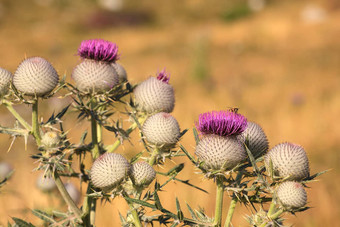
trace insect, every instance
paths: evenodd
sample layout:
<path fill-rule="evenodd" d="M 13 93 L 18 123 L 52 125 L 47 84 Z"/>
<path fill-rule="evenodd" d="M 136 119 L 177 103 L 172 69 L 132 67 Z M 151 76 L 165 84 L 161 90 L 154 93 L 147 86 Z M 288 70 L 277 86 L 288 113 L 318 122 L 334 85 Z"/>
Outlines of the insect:
<path fill-rule="evenodd" d="M 238 113 L 239 108 L 235 107 L 228 107 L 228 109 L 229 111 L 234 113 Z"/>

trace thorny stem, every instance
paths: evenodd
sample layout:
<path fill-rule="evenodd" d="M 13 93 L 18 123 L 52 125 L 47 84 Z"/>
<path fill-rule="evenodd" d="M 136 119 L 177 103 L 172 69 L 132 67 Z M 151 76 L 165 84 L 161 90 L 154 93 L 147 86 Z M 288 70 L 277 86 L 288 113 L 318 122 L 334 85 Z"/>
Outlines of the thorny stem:
<path fill-rule="evenodd" d="M 272 201 L 269 208 L 267 215 L 269 216 L 273 214 L 272 213 L 275 211 L 275 205 L 274 201 Z"/>
<path fill-rule="evenodd" d="M 146 119 L 146 117 L 142 117 L 138 119 L 138 123 L 136 122 L 135 122 L 128 128 L 126 132 L 128 136 L 129 135 L 138 127 L 138 124 L 143 124 Z M 118 139 L 112 146 L 111 145 L 107 152 L 110 153 L 112 153 L 121 145 L 122 141 L 123 140 Z"/>
<path fill-rule="evenodd" d="M 91 224 L 89 224 L 90 222 L 89 217 L 91 206 L 92 201 L 91 203 L 92 198 L 87 196 L 84 199 L 82 209 L 82 217 L 84 224 L 84 226 L 88 226 Z M 89 182 L 87 189 L 86 194 L 90 194 L 91 192 L 91 186 Z"/>
<path fill-rule="evenodd" d="M 132 213 L 133 220 L 135 227 L 143 227 L 141 223 L 136 209 L 133 207 L 133 203 L 132 203 L 127 200 L 126 201 L 128 204 L 130 209 L 131 215 Z"/>
<path fill-rule="evenodd" d="M 149 160 L 149 165 L 152 166 L 156 163 L 156 160 L 159 153 L 159 151 L 158 147 L 155 147 L 153 150 L 153 151 Z"/>
<path fill-rule="evenodd" d="M 278 218 L 284 211 L 284 209 L 281 209 L 279 210 L 275 213 L 269 216 L 270 219 L 274 220 Z"/>
<path fill-rule="evenodd" d="M 92 114 L 91 119 L 91 126 L 92 142 L 93 147 L 92 150 L 92 158 L 95 159 L 99 157 L 99 147 L 97 129 L 97 123 L 95 118 Z"/>
<path fill-rule="evenodd" d="M 238 200 L 236 195 L 234 193 L 233 196 L 229 206 L 229 208 L 226 220 L 224 227 L 228 227 L 230 226 L 233 214 L 234 213 L 237 202 L 237 200 Z"/>
<path fill-rule="evenodd" d="M 215 213 L 214 221 L 213 225 L 217 227 L 219 227 L 221 226 L 222 216 L 223 200 L 224 190 L 223 178 L 221 176 L 217 176 L 216 182 L 217 186 L 216 196 Z"/>
<path fill-rule="evenodd" d="M 235 209 L 238 199 L 235 193 L 235 191 L 232 196 L 232 199 L 230 203 L 228 212 L 227 217 L 225 222 L 224 227 L 229 227 L 231 223 L 231 222 Z M 237 175 L 236 178 L 236 184 L 239 185 L 242 178 L 243 172 L 243 170 L 240 170 Z"/>
<path fill-rule="evenodd" d="M 71 210 L 76 216 L 80 223 L 81 221 L 82 223 L 81 216 L 81 211 L 76 205 L 65 188 L 65 187 L 58 174 L 57 171 L 54 171 L 53 177 L 55 181 L 55 183 L 61 195 L 65 201 L 68 205 Z"/>
<path fill-rule="evenodd" d="M 12 114 L 24 128 L 30 131 L 32 130 L 32 128 L 19 114 L 13 107 L 11 103 L 4 100 L 2 102 Z"/>
<path fill-rule="evenodd" d="M 39 126 L 38 115 L 38 99 L 37 99 L 33 101 L 32 108 L 32 133 L 36 140 L 38 146 L 42 145 L 41 144 L 41 139 Z"/>
<path fill-rule="evenodd" d="M 92 198 L 91 200 L 90 213 L 90 224 L 91 226 L 95 226 L 95 222 L 96 208 L 96 204 L 97 200 L 96 198 Z"/>

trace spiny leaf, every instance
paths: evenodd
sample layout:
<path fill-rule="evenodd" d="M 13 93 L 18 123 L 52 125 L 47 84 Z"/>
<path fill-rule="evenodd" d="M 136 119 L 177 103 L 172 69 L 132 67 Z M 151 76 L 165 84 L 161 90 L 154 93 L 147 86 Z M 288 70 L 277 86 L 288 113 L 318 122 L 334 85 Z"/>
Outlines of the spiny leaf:
<path fill-rule="evenodd" d="M 154 209 L 157 209 L 155 205 L 151 204 L 141 200 L 128 197 L 124 197 L 125 199 L 126 200 L 130 202 L 134 203 L 147 207 Z"/>
<path fill-rule="evenodd" d="M 196 165 L 196 161 L 192 155 L 185 149 L 183 145 L 180 144 L 180 147 L 183 152 L 184 153 L 185 153 L 188 158 L 189 158 L 192 163 Z"/>
<path fill-rule="evenodd" d="M 34 225 L 31 225 L 33 224 L 27 222 L 23 220 L 18 218 L 12 217 L 12 218 L 16 225 L 18 225 L 20 227 L 34 227 Z"/>
<path fill-rule="evenodd" d="M 174 167 L 167 172 L 167 176 L 171 175 L 176 174 L 176 175 L 183 170 L 184 166 L 184 163 L 182 163 Z"/>
<path fill-rule="evenodd" d="M 195 213 L 189 205 L 189 204 L 186 203 L 188 209 L 192 218 L 195 220 L 197 220 L 197 217 Z"/>
<path fill-rule="evenodd" d="M 177 216 L 180 221 L 182 221 L 184 217 L 183 212 L 181 210 L 180 204 L 177 197 L 176 198 L 176 202 Z"/>
<path fill-rule="evenodd" d="M 36 209 L 35 209 L 31 211 L 33 212 L 32 213 L 36 216 L 42 220 L 52 224 L 55 223 L 57 222 L 51 217 L 51 216 L 44 212 L 40 210 Z"/>
<path fill-rule="evenodd" d="M 196 144 L 197 146 L 200 140 L 198 133 L 196 128 L 193 128 L 193 132 Z"/>

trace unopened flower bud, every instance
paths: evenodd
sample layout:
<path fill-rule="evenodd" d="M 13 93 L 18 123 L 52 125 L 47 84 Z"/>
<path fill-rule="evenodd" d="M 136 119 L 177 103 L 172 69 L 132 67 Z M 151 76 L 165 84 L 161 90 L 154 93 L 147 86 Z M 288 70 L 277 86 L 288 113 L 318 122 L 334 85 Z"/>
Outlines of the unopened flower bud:
<path fill-rule="evenodd" d="M 118 76 L 118 78 L 120 83 L 126 81 L 127 81 L 127 73 L 125 69 L 122 65 L 117 62 L 113 63 L 110 65 L 113 66 Z"/>
<path fill-rule="evenodd" d="M 156 173 L 152 166 L 151 166 L 146 162 L 142 161 L 144 162 L 139 162 L 135 163 L 131 166 L 130 177 L 134 185 L 139 186 L 147 186 L 155 179 L 156 175 Z"/>
<path fill-rule="evenodd" d="M 5 178 L 9 176 L 9 175 L 13 170 L 13 168 L 9 163 L 5 162 L 0 162 L 0 182 L 4 180 Z"/>
<path fill-rule="evenodd" d="M 81 198 L 81 194 L 80 192 L 73 183 L 69 182 L 71 183 L 66 183 L 65 186 L 66 191 L 68 192 L 73 201 L 77 204 L 79 203 Z"/>
<path fill-rule="evenodd" d="M 39 175 L 37 179 L 36 184 L 38 188 L 39 189 L 44 192 L 49 192 L 53 191 L 56 187 L 56 185 L 54 179 L 51 177 L 44 176 L 42 173 L 41 175 Z"/>
<path fill-rule="evenodd" d="M 127 176 L 129 172 L 130 166 L 129 162 L 121 155 L 116 153 L 105 153 L 96 159 L 91 168 L 90 176 L 92 184 L 96 187 L 104 190 L 108 190 L 112 189 L 122 182 Z"/>
<path fill-rule="evenodd" d="M 260 125 L 259 125 L 254 122 L 250 122 L 248 121 L 247 127 L 238 137 L 241 142 L 246 144 L 248 148 L 251 152 L 255 159 L 260 157 L 265 153 L 267 152 L 269 145 L 267 137 Z"/>
<path fill-rule="evenodd" d="M 307 195 L 305 190 L 302 184 L 292 181 L 288 181 L 281 183 L 277 190 L 277 197 L 280 202 L 285 208 L 292 209 L 300 208 L 305 206 L 307 202 Z"/>
<path fill-rule="evenodd" d="M 8 91 L 9 87 L 13 77 L 12 73 L 6 70 L 7 69 L 0 68 L 0 96 L 1 96 L 5 95 Z"/>
<path fill-rule="evenodd" d="M 243 144 L 234 136 L 230 136 L 226 137 L 220 136 L 213 134 L 209 134 L 211 135 L 206 135 L 200 139 L 199 143 L 196 147 L 195 153 L 199 160 L 203 162 L 203 167 L 207 170 L 218 171 L 229 170 L 233 168 L 244 160 L 245 160 L 247 156 Z"/>
<path fill-rule="evenodd" d="M 163 145 L 167 146 L 170 145 L 174 145 L 179 140 L 180 134 L 180 129 L 177 120 L 172 116 L 168 113 L 163 112 L 152 115 L 144 122 L 142 129 L 142 131 L 147 141 L 153 144 L 161 146 Z"/>
<path fill-rule="evenodd" d="M 302 146 L 286 142 L 279 144 L 274 147 L 266 154 L 265 159 L 265 164 L 269 170 L 271 161 L 273 170 L 275 176 L 277 176 L 285 178 L 289 177 L 290 180 L 301 180 L 309 176 L 309 165 L 308 158 L 304 149 Z"/>
<path fill-rule="evenodd" d="M 135 101 L 138 108 L 148 113 L 161 112 L 166 112 L 170 113 L 173 111 L 175 103 L 175 99 L 173 87 L 168 83 L 169 79 L 165 71 L 162 71 L 157 78 L 151 77 L 140 84 L 134 89 Z"/>
<path fill-rule="evenodd" d="M 50 63 L 46 60 L 40 57 L 31 57 L 21 62 L 16 71 L 13 78 L 13 83 L 16 89 L 21 92 L 27 95 L 33 96 L 35 95 L 39 97 L 45 95 L 49 93 L 57 86 L 59 79 L 58 75 L 56 71 Z"/>
<path fill-rule="evenodd" d="M 85 92 L 104 92 L 111 89 L 118 84 L 118 76 L 114 68 L 109 64 L 105 62 L 100 62 L 92 60 L 85 59 L 84 61 L 77 65 L 72 74 L 72 77 L 74 80 L 78 89 Z"/>
<path fill-rule="evenodd" d="M 50 132 L 47 132 L 42 136 L 42 140 L 41 141 L 42 145 L 46 147 L 47 148 L 53 148 L 57 147 L 60 143 L 60 137 L 58 133 L 53 131 L 48 131 Z"/>

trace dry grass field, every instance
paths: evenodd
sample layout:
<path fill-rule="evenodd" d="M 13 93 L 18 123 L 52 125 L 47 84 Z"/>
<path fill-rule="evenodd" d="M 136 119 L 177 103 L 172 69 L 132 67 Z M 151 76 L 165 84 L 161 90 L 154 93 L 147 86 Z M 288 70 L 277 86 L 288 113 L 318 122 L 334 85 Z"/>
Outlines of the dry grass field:
<path fill-rule="evenodd" d="M 61 75 L 66 74 L 68 81 L 72 82 L 70 76 L 73 68 L 80 61 L 76 53 L 79 43 L 85 39 L 100 38 L 118 43 L 122 63 L 126 69 L 131 83 L 138 83 L 165 67 L 171 74 L 171 81 L 176 93 L 176 106 L 173 114 L 178 120 L 182 129 L 190 129 L 181 142 L 190 152 L 194 153 L 194 138 L 191 130 L 200 113 L 208 111 L 235 107 L 250 120 L 258 122 L 264 129 L 269 139 L 271 147 L 280 142 L 288 141 L 303 145 L 308 153 L 312 174 L 326 169 L 332 170 L 319 178 L 319 182 L 312 183 L 307 191 L 310 210 L 293 216 L 286 215 L 288 224 L 296 226 L 340 226 L 340 185 L 338 181 L 340 174 L 340 5 L 335 1 L 269 1 L 261 11 L 250 11 L 245 2 L 192 0 L 184 1 L 138 1 L 126 0 L 122 10 L 118 12 L 104 10 L 95 1 L 39 0 L 0 0 L 0 66 L 14 72 L 19 63 L 27 56 L 40 56 L 49 60 Z M 38 191 L 34 185 L 38 173 L 32 171 L 36 165 L 29 156 L 37 151 L 33 141 L 29 141 L 29 149 L 25 152 L 22 139 L 18 138 L 9 154 L 10 138 L 6 135 L 0 135 L 0 160 L 10 162 L 16 168 L 13 177 L 0 193 L 0 224 L 4 225 L 14 216 L 28 220 L 38 225 L 42 224 L 30 213 L 29 209 L 38 208 L 46 209 L 57 208 L 65 209 L 58 199 L 58 194 L 47 195 Z M 175 196 L 182 204 L 186 202 L 197 208 L 201 205 L 212 217 L 215 200 L 215 189 L 213 184 L 195 173 L 195 168 L 185 158 L 173 160 L 177 163 L 185 162 L 185 169 L 179 176 L 207 190 L 210 194 L 200 192 L 178 183 L 172 183 L 161 196 L 168 209 L 175 210 Z M 97 226 L 120 226 L 118 211 L 125 213 L 127 205 L 118 198 L 113 203 L 98 206 Z M 90 128 L 89 122 L 75 122 L 75 117 L 71 114 L 66 117 L 66 126 L 70 131 L 71 139 L 77 142 L 82 131 Z M 69 100 L 63 101 L 55 98 L 42 104 L 42 117 L 47 118 L 55 111 L 61 110 Z M 248 226 L 243 215 L 250 214 L 248 208 L 237 206 L 233 226 Z M 127 143 L 117 151 L 129 158 L 142 149 L 136 138 L 134 147 Z M 13 124 L 14 120 L 4 107 L 0 107 L 0 124 L 6 126 Z M 30 118 L 30 109 L 25 105 L 16 107 L 24 117 Z M 105 134 L 104 142 L 108 144 L 115 141 L 113 135 Z M 229 204 L 229 198 L 225 198 L 225 205 Z M 168 162 L 170 168 L 175 163 Z"/>

